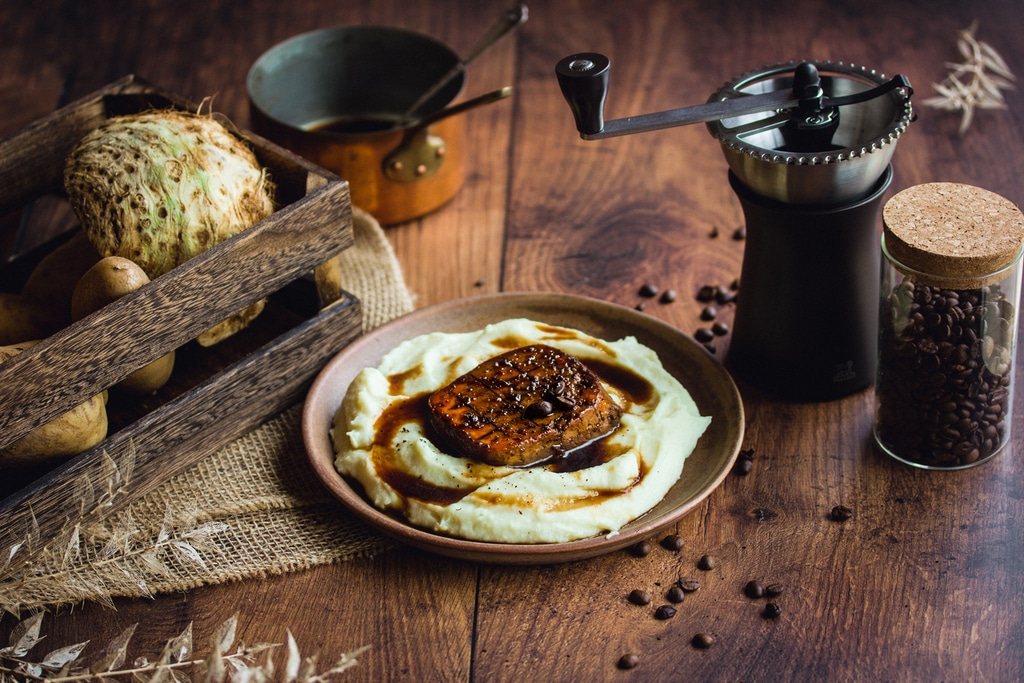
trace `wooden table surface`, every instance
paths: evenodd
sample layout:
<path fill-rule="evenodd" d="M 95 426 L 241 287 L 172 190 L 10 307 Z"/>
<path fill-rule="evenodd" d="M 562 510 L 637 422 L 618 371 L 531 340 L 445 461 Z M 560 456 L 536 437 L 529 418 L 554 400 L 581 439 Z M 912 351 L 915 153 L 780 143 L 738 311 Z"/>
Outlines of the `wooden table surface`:
<path fill-rule="evenodd" d="M 92 603 L 48 617 L 44 631 L 52 648 L 90 638 L 97 646 L 137 621 L 132 653 L 151 654 L 191 621 L 198 641 L 235 613 L 241 640 L 282 642 L 288 627 L 303 651 L 327 661 L 363 645 L 372 646 L 342 681 L 816 680 L 1012 681 L 1024 679 L 1024 464 L 1024 421 L 1017 407 L 1012 444 L 981 468 L 936 474 L 905 467 L 875 451 L 871 442 L 872 390 L 827 403 L 789 403 L 740 384 L 747 418 L 744 446 L 756 454 L 749 476 L 731 476 L 674 530 L 687 542 L 679 553 L 656 547 L 644 558 L 622 551 L 586 561 L 539 567 L 480 566 L 401 547 L 364 560 L 147 599 L 116 601 L 116 611 Z M 743 221 L 718 145 L 701 125 L 597 142 L 580 141 L 553 74 L 557 60 L 575 51 L 602 51 L 614 61 L 606 115 L 612 118 L 700 103 L 723 82 L 750 69 L 793 58 L 833 59 L 909 76 L 920 116 L 897 146 L 891 191 L 939 179 L 983 186 L 1018 203 L 1024 196 L 1024 101 L 1019 91 L 1006 92 L 1007 110 L 980 111 L 967 135 L 957 135 L 958 117 L 920 106 L 958 54 L 955 33 L 978 20 L 977 35 L 1023 72 L 1024 48 L 1019 36 L 1024 11 L 1016 0 L 735 2 L 550 0 L 531 4 L 528 24 L 470 66 L 467 95 L 512 84 L 513 99 L 466 114 L 469 175 L 454 201 L 426 218 L 386 229 L 418 306 L 501 291 L 566 292 L 634 306 L 644 282 L 679 293 L 674 304 L 649 303 L 645 311 L 690 334 L 701 325 L 695 293 L 701 285 L 731 282 L 739 273 L 744 244 L 730 236 Z M 419 29 L 466 52 L 505 7 L 503 1 L 426 0 L 97 2 L 8 0 L 0 5 L 0 133 L 10 133 L 55 108 L 132 72 L 193 100 L 214 94 L 215 108 L 247 126 L 246 71 L 263 50 L 296 33 L 337 24 L 377 23 Z M 669 621 L 653 618 L 665 589 L 686 575 L 703 582 Z M 777 619 L 762 617 L 763 603 L 742 595 L 750 579 L 785 585 Z M 0 222 L 5 252 L 39 236 L 17 236 L 17 215 Z M 630 605 L 625 596 L 638 587 L 655 595 L 648 607 Z M 836 504 L 852 508 L 853 519 L 837 524 L 828 515 Z M 713 633 L 716 642 L 704 651 L 690 645 L 696 632 Z M 636 668 L 621 671 L 615 664 L 626 652 L 639 655 Z M 719 560 L 710 572 L 695 566 L 703 553 Z M 1 646 L 16 620 L 0 620 Z M 717 357 L 727 357 L 728 336 L 719 340 Z"/>

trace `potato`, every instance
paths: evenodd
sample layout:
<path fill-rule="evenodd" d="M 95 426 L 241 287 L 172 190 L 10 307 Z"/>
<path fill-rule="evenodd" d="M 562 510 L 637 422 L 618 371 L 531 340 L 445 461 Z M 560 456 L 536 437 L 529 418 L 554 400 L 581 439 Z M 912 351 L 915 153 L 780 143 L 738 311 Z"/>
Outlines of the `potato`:
<path fill-rule="evenodd" d="M 41 305 L 64 317 L 64 324 L 70 321 L 70 301 L 73 290 L 80 278 L 100 257 L 84 232 L 79 230 L 76 234 L 41 260 L 30 275 L 20 293 L 36 301 Z"/>
<path fill-rule="evenodd" d="M 219 343 L 247 327 L 263 310 L 267 300 L 261 299 L 225 320 L 199 335 L 196 340 L 201 347 L 209 347 Z"/>
<path fill-rule="evenodd" d="M 71 314 L 74 321 L 79 320 L 123 296 L 149 283 L 150 279 L 139 266 L 129 259 L 111 255 L 98 261 L 82 275 L 71 295 Z M 116 385 L 116 389 L 135 395 L 151 394 L 167 383 L 173 371 L 176 351 L 172 350 L 163 356 L 137 370 Z"/>
<path fill-rule="evenodd" d="M 132 261 L 126 258 L 111 256 L 98 261 L 82 274 L 72 291 L 70 299 L 70 308 L 72 320 L 77 321 L 125 295 L 138 289 L 151 281 L 144 271 Z"/>
<path fill-rule="evenodd" d="M 10 345 L 44 338 L 57 331 L 64 325 L 63 316 L 37 301 L 22 294 L 0 293 L 0 345 Z"/>
<path fill-rule="evenodd" d="M 13 467 L 45 464 L 68 458 L 95 446 L 106 438 L 108 427 L 106 411 L 107 392 L 104 391 L 64 414 L 37 428 L 17 441 L 0 450 L 0 467 Z M 0 346 L 0 364 L 37 342 L 33 341 L 21 344 Z"/>

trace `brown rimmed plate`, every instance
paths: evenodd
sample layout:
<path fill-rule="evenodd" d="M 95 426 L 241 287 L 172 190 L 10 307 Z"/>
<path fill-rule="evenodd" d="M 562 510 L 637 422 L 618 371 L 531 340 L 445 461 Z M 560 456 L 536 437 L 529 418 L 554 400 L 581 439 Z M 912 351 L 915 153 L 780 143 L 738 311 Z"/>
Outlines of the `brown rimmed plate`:
<path fill-rule="evenodd" d="M 443 303 L 408 314 L 374 330 L 352 343 L 326 365 L 311 386 L 303 409 L 302 428 L 305 446 L 316 474 L 327 487 L 355 515 L 384 534 L 412 546 L 449 557 L 480 562 L 527 565 L 581 560 L 624 548 L 664 530 L 700 504 L 728 475 L 739 453 L 744 432 L 743 404 L 735 383 L 721 364 L 693 339 L 661 321 L 624 306 L 577 296 L 558 294 L 507 293 Z M 686 462 L 681 477 L 657 506 L 613 535 L 604 535 L 565 543 L 543 544 L 512 544 L 483 542 L 454 538 L 415 527 L 395 516 L 378 510 L 362 496 L 360 487 L 344 478 L 334 469 L 334 454 L 329 432 L 334 416 L 351 381 L 362 368 L 377 365 L 386 353 L 407 339 L 431 332 L 464 332 L 478 330 L 491 323 L 518 317 L 575 329 L 609 341 L 632 335 L 656 352 L 667 370 L 689 390 L 702 414 L 712 416 L 711 423 Z"/>

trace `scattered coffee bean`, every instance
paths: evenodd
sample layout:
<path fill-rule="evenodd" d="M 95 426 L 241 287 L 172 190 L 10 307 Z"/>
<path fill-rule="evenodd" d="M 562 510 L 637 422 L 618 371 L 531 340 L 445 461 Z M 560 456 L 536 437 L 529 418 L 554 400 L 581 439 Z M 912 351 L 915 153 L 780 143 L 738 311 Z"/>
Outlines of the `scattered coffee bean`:
<path fill-rule="evenodd" d="M 841 505 L 834 506 L 831 511 L 831 518 L 835 521 L 843 522 L 853 518 L 853 510 L 848 507 Z"/>
<path fill-rule="evenodd" d="M 738 291 L 740 287 L 740 281 L 738 277 L 731 282 L 729 286 L 732 291 Z"/>
<path fill-rule="evenodd" d="M 717 226 L 716 226 L 711 229 L 709 236 L 712 238 L 717 238 L 720 234 L 719 230 Z"/>
<path fill-rule="evenodd" d="M 749 449 L 744 449 L 739 452 L 739 459 L 752 460 L 755 456 L 755 452 L 753 448 Z"/>
<path fill-rule="evenodd" d="M 741 226 L 735 229 L 732 236 L 734 240 L 741 241 L 745 239 L 746 235 L 746 231 L 745 226 Z"/>
<path fill-rule="evenodd" d="M 758 599 L 764 596 L 764 587 L 759 581 L 751 580 L 744 586 L 744 592 L 747 597 L 754 599 Z"/>
<path fill-rule="evenodd" d="M 635 309 L 635 310 L 640 311 L 641 311 L 645 310 L 646 306 L 643 302 L 641 302 L 636 304 Z"/>
<path fill-rule="evenodd" d="M 729 289 L 729 288 L 720 286 L 715 290 L 714 299 L 718 304 L 723 305 L 733 302 L 737 296 L 736 292 Z"/>
<path fill-rule="evenodd" d="M 703 285 L 698 291 L 697 296 L 697 300 L 701 302 L 707 303 L 715 300 L 717 291 L 716 287 L 712 285 Z"/>
<path fill-rule="evenodd" d="M 733 471 L 740 476 L 745 476 L 751 472 L 753 467 L 753 462 L 750 460 L 741 458 L 737 460 Z"/>
<path fill-rule="evenodd" d="M 643 606 L 649 604 L 651 600 L 651 595 L 647 591 L 640 589 L 635 589 L 629 593 L 627 600 L 633 604 Z"/>
<path fill-rule="evenodd" d="M 646 557 L 652 550 L 652 544 L 648 541 L 644 540 L 637 543 L 630 547 L 630 553 L 637 557 Z"/>
<path fill-rule="evenodd" d="M 693 636 L 692 641 L 693 646 L 699 649 L 707 649 L 713 644 L 715 639 L 711 634 L 705 633 L 699 633 Z"/>
<path fill-rule="evenodd" d="M 621 656 L 617 663 L 617 667 L 620 669 L 627 670 L 635 668 L 639 662 L 639 658 L 637 654 L 629 653 Z"/>
<path fill-rule="evenodd" d="M 664 304 L 671 303 L 675 301 L 677 297 L 675 290 L 669 289 L 662 293 L 659 299 L 659 302 Z"/>
<path fill-rule="evenodd" d="M 695 340 L 701 343 L 706 343 L 711 341 L 714 339 L 714 335 L 709 329 L 705 328 L 698 328 L 694 334 Z"/>
<path fill-rule="evenodd" d="M 716 563 L 715 559 L 710 555 L 706 554 L 699 559 L 697 567 L 705 571 L 713 569 L 715 567 Z"/>
<path fill-rule="evenodd" d="M 764 590 L 765 596 L 771 598 L 776 597 L 784 591 L 785 588 L 782 584 L 775 583 L 766 585 Z"/>
<path fill-rule="evenodd" d="M 703 345 L 706 351 L 711 354 L 715 354 L 717 352 L 717 348 L 714 344 L 710 343 L 704 343 Z"/>
<path fill-rule="evenodd" d="M 685 598 L 685 592 L 681 586 L 677 585 L 673 585 L 666 593 L 666 599 L 673 603 L 681 603 Z"/>
<path fill-rule="evenodd" d="M 703 308 L 700 314 L 700 319 L 704 321 L 710 321 L 714 320 L 718 313 L 718 309 L 710 305 Z"/>
<path fill-rule="evenodd" d="M 717 336 L 723 336 L 727 334 L 729 330 L 729 328 L 727 324 L 720 321 L 714 323 L 711 328 L 712 333 Z"/>
<path fill-rule="evenodd" d="M 763 614 L 767 618 L 773 619 L 781 615 L 781 608 L 778 604 L 773 602 L 770 602 L 766 604 Z"/>
<path fill-rule="evenodd" d="M 638 294 L 643 297 L 648 298 L 654 297 L 658 293 L 658 289 L 653 285 L 648 283 L 644 283 L 640 288 Z"/>
<path fill-rule="evenodd" d="M 671 534 L 663 538 L 661 544 L 665 549 L 673 551 L 679 551 L 684 547 L 685 543 L 684 539 L 680 536 L 675 534 Z"/>
<path fill-rule="evenodd" d="M 475 281 L 473 286 L 478 288 L 484 286 L 487 282 L 483 279 L 479 279 Z"/>
<path fill-rule="evenodd" d="M 655 612 L 655 619 L 664 620 L 670 619 L 675 616 L 677 612 L 676 608 L 670 605 L 661 605 Z"/>
<path fill-rule="evenodd" d="M 678 580 L 678 584 L 681 589 L 686 592 L 693 592 L 699 590 L 701 586 L 699 579 L 689 577 Z"/>

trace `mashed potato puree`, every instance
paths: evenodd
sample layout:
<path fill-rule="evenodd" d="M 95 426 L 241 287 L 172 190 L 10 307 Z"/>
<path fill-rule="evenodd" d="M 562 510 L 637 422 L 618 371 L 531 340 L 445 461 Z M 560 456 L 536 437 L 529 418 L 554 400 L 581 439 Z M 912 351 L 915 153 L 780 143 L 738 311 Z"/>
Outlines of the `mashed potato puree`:
<path fill-rule="evenodd" d="M 631 336 L 609 343 L 578 331 L 515 318 L 469 333 L 431 333 L 406 341 L 387 354 L 377 368 L 365 368 L 354 379 L 334 420 L 332 436 L 338 472 L 357 480 L 377 508 L 398 513 L 415 526 L 471 540 L 526 544 L 563 542 L 612 533 L 655 506 L 679 478 L 683 465 L 712 418 L 701 415 L 687 390 L 663 368 L 655 353 Z M 533 343 L 548 344 L 580 359 L 598 375 L 613 401 L 624 409 L 620 424 L 614 432 L 553 462 L 522 468 L 490 465 L 445 453 L 445 446 L 429 425 L 425 398 L 483 362 L 506 351 Z"/>

